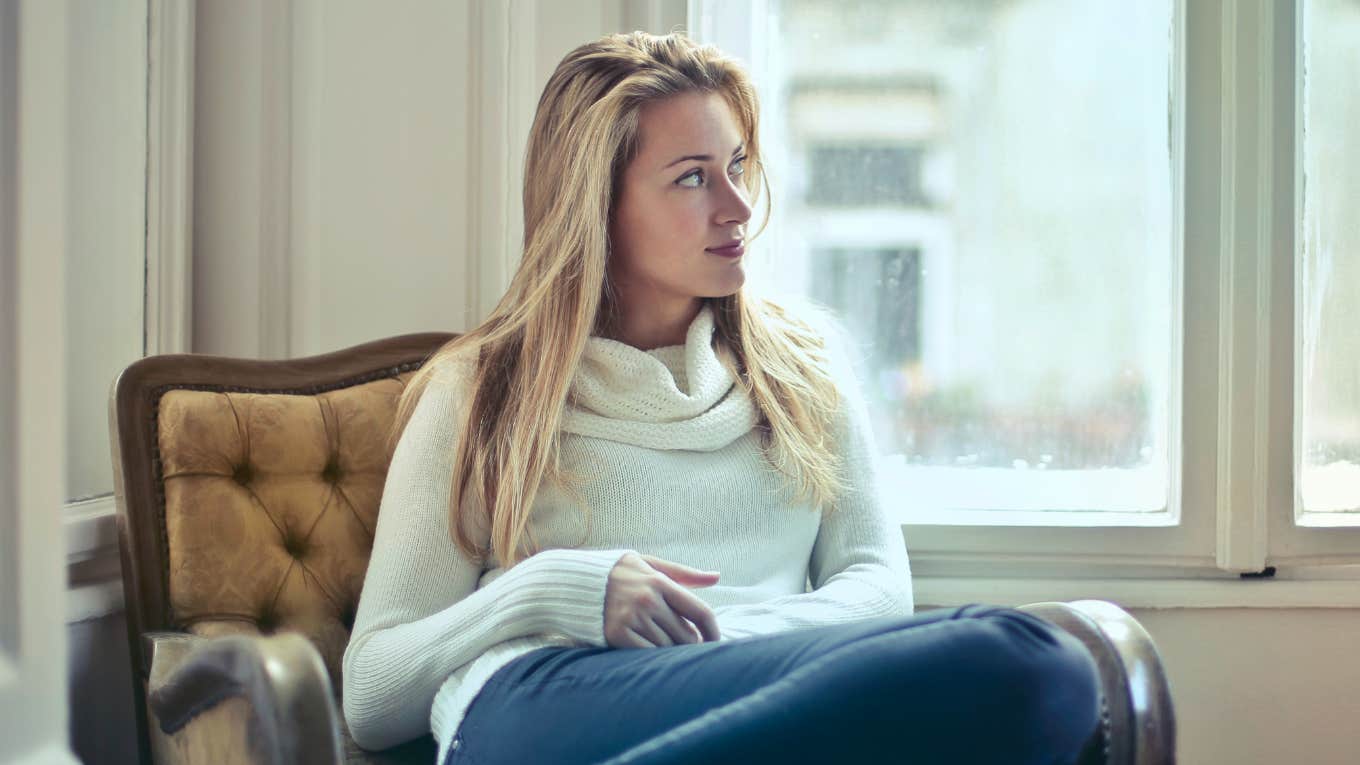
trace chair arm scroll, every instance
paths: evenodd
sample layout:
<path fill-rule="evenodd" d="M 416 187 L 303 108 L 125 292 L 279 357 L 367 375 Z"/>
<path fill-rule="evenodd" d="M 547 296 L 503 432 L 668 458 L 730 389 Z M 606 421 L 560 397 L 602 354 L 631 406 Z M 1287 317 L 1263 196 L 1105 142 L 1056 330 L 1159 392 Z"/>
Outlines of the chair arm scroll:
<path fill-rule="evenodd" d="M 341 761 L 339 713 L 324 665 L 315 647 L 303 635 L 286 632 L 267 637 L 234 635 L 210 638 L 163 632 L 143 635 L 152 660 L 146 701 L 165 743 L 179 755 L 189 750 L 205 751 L 223 761 L 228 758 L 255 763 L 289 763 L 333 765 Z M 244 727 L 213 719 L 212 713 L 238 698 L 244 701 L 246 722 Z M 195 757 L 186 755 L 172 759 L 194 762 Z"/>
<path fill-rule="evenodd" d="M 1114 603 L 1100 600 L 1081 600 L 1068 602 L 1043 602 L 1023 605 L 1018 607 L 1055 624 L 1078 638 L 1090 651 L 1099 671 L 1107 715 L 1103 722 L 1107 737 L 1104 756 L 1095 760 L 1110 765 L 1174 765 L 1176 757 L 1176 721 L 1167 673 L 1152 638 L 1137 619 Z"/>

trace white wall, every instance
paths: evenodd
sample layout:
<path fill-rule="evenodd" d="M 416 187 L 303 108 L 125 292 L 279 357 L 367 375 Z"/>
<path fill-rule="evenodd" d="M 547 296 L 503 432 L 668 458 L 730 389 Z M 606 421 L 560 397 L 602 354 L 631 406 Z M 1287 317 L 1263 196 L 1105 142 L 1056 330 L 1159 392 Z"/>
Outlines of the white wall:
<path fill-rule="evenodd" d="M 314 354 L 381 337 L 420 330 L 466 327 L 472 317 L 467 314 L 465 253 L 469 195 L 475 193 L 468 161 L 470 32 L 468 2 L 407 2 L 391 13 L 369 2 L 309 0 L 293 4 L 292 217 L 290 257 L 289 352 L 293 356 Z"/>
<path fill-rule="evenodd" d="M 1346 765 L 1360 761 L 1360 740 L 1354 729 L 1360 714 L 1360 663 L 1356 651 L 1360 643 L 1360 612 L 1350 609 L 1134 610 L 1157 644 L 1170 676 L 1179 729 L 1178 754 L 1181 765 L 1265 765 L 1269 764 Z"/>
<path fill-rule="evenodd" d="M 326 351 L 390 334 L 436 329 L 459 331 L 484 314 L 506 281 L 518 224 L 519 165 L 529 115 L 551 68 L 568 48 L 607 31 L 634 27 L 663 31 L 684 20 L 684 0 L 556 2 L 545 0 L 403 2 L 395 6 L 355 2 L 202 0 L 197 16 L 194 351 L 247 356 L 296 356 Z M 1360 614 L 1352 610 L 1274 609 L 1136 610 L 1158 643 L 1169 670 L 1179 718 L 1182 764 L 1352 763 L 1355 740 L 1343 723 L 1360 716 L 1360 663 L 1352 654 L 1360 636 Z M 112 612 L 68 626 L 74 749 L 89 762 L 124 762 L 134 750 L 130 684 L 122 614 Z"/>
<path fill-rule="evenodd" d="M 549 0 L 406 0 L 391 6 L 356 0 L 204 1 L 198 7 L 194 213 L 194 352 L 276 358 L 316 354 L 395 334 L 432 330 L 463 331 L 484 317 L 509 282 L 521 234 L 520 182 L 527 127 L 543 85 L 564 52 L 608 32 L 637 28 L 664 30 L 684 23 L 683 0 L 553 2 Z"/>
<path fill-rule="evenodd" d="M 78 181 L 70 186 L 72 224 L 68 233 L 70 261 L 66 270 L 67 348 L 67 499 L 76 499 L 109 493 L 113 482 L 107 437 L 90 435 L 89 426 L 106 422 L 109 386 L 118 372 L 143 355 L 143 306 L 146 208 L 146 0 L 127 0 L 119 3 L 86 3 L 71 15 L 71 164 Z"/>

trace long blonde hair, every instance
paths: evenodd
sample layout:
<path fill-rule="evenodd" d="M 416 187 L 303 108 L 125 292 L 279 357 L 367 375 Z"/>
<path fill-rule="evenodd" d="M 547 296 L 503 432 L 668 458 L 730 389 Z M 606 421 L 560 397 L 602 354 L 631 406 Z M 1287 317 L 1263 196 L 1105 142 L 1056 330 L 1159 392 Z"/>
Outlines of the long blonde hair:
<path fill-rule="evenodd" d="M 645 104 L 692 91 L 721 94 L 732 109 L 744 134 L 748 168 L 744 181 L 753 203 L 768 185 L 758 150 L 758 105 L 754 89 L 740 65 L 711 46 L 700 46 L 679 33 L 662 36 L 638 32 L 607 36 L 572 50 L 560 63 L 544 88 L 530 132 L 525 165 L 523 256 L 506 293 L 483 323 L 445 344 L 409 381 L 400 400 L 391 441 L 396 444 L 424 389 L 441 370 L 465 363 L 467 392 L 453 466 L 455 478 L 449 504 L 451 537 L 464 553 L 483 562 L 488 551 L 507 568 L 538 551 L 532 536 L 525 540 L 531 510 L 542 480 L 569 489 L 583 479 L 560 465 L 560 424 L 572 381 L 590 334 L 613 336 L 618 318 L 606 267 L 610 249 L 608 229 L 622 174 L 639 149 L 638 113 Z M 829 438 L 839 397 L 829 369 L 824 334 L 807 311 L 796 311 L 742 291 L 727 297 L 704 299 L 714 312 L 714 351 L 756 406 L 762 449 L 770 466 L 797 487 L 796 498 L 830 511 L 844 487 L 843 464 Z M 489 549 L 475 542 L 468 524 L 475 521 L 489 529 Z"/>

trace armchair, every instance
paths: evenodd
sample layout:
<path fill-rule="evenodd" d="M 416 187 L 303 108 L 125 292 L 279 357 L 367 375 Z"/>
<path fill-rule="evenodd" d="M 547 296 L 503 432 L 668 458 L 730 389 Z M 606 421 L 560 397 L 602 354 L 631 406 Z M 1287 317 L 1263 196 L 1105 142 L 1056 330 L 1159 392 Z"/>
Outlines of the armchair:
<path fill-rule="evenodd" d="M 451 334 L 429 333 L 389 338 L 318 356 L 286 361 L 257 361 L 193 355 L 167 355 L 142 359 L 126 369 L 113 385 L 110 413 L 120 548 L 141 762 L 149 763 L 432 763 L 435 757 L 434 740 L 429 735 L 384 752 L 365 752 L 353 744 L 340 713 L 341 665 L 367 566 L 388 462 L 387 435 L 404 383 Z M 1106 702 L 1106 715 L 1087 746 L 1083 762 L 1140 765 L 1174 762 L 1174 719 L 1167 681 L 1154 645 L 1138 621 L 1113 604 L 1095 600 L 1022 606 L 1078 636 L 1097 660 Z"/>

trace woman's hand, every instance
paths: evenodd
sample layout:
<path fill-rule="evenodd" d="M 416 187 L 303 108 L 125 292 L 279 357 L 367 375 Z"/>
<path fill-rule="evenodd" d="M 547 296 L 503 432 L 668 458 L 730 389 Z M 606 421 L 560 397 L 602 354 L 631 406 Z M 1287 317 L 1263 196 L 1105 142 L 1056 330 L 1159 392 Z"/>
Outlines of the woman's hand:
<path fill-rule="evenodd" d="M 609 646 L 616 647 L 655 647 L 720 640 L 720 635 L 715 615 L 709 606 L 685 587 L 706 587 L 718 583 L 718 572 L 706 572 L 677 563 L 647 555 L 628 553 L 619 560 L 609 574 L 606 592 L 604 619 L 604 635 Z"/>

